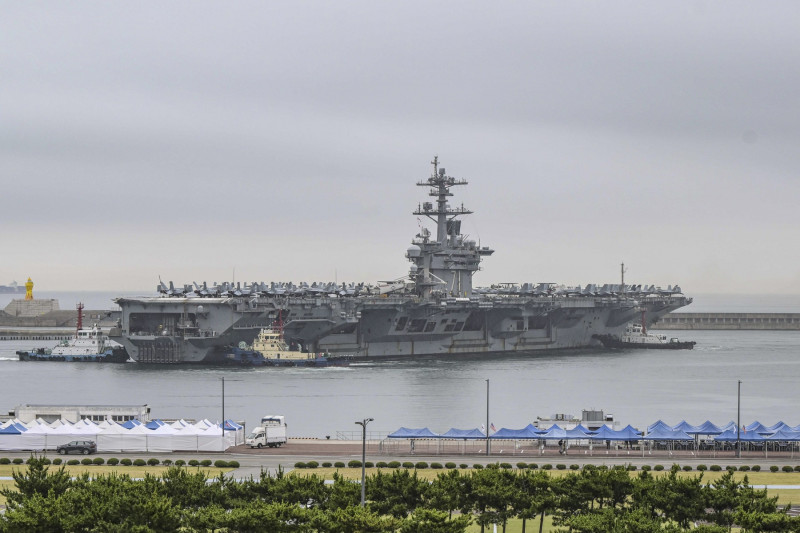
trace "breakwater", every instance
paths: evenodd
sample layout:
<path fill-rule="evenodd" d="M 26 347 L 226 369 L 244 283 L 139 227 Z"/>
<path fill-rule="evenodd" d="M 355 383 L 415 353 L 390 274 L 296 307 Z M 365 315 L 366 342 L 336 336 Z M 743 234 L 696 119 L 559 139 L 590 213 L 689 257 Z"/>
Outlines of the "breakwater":
<path fill-rule="evenodd" d="M 650 329 L 665 330 L 800 330 L 800 313 L 715 313 L 670 313 L 662 317 L 656 324 L 652 325 Z"/>

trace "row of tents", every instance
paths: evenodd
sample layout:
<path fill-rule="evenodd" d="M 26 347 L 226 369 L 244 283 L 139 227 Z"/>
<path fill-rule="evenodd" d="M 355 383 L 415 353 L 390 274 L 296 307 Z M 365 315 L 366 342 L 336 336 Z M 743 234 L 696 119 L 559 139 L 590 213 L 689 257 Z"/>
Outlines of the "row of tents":
<path fill-rule="evenodd" d="M 74 440 L 95 440 L 99 452 L 127 452 L 222 451 L 243 441 L 244 427 L 226 419 L 224 433 L 220 424 L 204 420 L 195 423 L 179 420 L 169 424 L 157 419 L 145 424 L 137 420 L 132 420 L 121 423 L 106 421 L 97 423 L 87 420 L 82 420 L 73 424 L 60 419 L 50 424 L 40 418 L 26 424 L 16 419 L 7 422 L 0 426 L 0 450 L 11 451 L 29 450 L 34 451 L 55 450 L 58 446 Z"/>
<path fill-rule="evenodd" d="M 800 426 L 792 427 L 782 421 L 768 427 L 757 421 L 745 426 L 739 431 L 736 423 L 730 422 L 721 427 L 707 421 L 696 427 L 682 420 L 678 425 L 671 426 L 660 420 L 648 427 L 646 433 L 641 432 L 629 425 L 621 430 L 614 430 L 606 425 L 594 430 L 590 430 L 580 424 L 573 429 L 565 429 L 555 424 L 546 429 L 540 429 L 531 424 L 521 429 L 502 428 L 489 435 L 488 439 L 525 440 L 577 440 L 600 441 L 694 441 L 703 436 L 715 441 L 724 442 L 742 441 L 751 442 L 769 441 L 792 442 L 800 441 Z M 428 428 L 413 429 L 402 427 L 387 436 L 391 439 L 446 439 L 475 440 L 488 438 L 483 429 L 461 429 L 451 428 L 446 433 L 436 434 Z"/>

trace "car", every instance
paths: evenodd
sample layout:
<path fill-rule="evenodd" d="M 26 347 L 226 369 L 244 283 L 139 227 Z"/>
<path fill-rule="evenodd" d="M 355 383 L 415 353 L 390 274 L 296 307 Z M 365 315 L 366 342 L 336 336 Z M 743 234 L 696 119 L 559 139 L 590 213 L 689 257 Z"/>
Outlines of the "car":
<path fill-rule="evenodd" d="M 59 454 L 63 455 L 75 452 L 86 455 L 96 453 L 97 449 L 95 441 L 83 440 L 75 440 L 77 441 L 72 441 L 66 444 L 60 445 L 56 449 Z"/>

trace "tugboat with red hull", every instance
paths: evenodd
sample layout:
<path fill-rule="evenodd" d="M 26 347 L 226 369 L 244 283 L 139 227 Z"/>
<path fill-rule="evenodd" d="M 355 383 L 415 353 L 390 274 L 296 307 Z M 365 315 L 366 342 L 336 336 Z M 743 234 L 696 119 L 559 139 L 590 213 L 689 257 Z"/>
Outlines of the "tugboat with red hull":
<path fill-rule="evenodd" d="M 70 362 L 98 362 L 125 363 L 128 359 L 128 355 L 124 347 L 111 341 L 107 337 L 96 324 L 89 328 L 83 328 L 83 303 L 77 305 L 78 314 L 76 330 L 74 337 L 63 341 L 53 348 L 38 348 L 31 350 L 21 350 L 16 352 L 20 361 L 47 361 Z"/>

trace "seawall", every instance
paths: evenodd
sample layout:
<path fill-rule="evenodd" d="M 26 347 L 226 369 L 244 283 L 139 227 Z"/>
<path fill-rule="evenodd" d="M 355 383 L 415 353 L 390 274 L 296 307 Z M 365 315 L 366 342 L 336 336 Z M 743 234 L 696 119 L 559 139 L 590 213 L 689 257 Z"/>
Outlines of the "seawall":
<path fill-rule="evenodd" d="M 656 330 L 800 330 L 800 313 L 669 313 L 661 318 L 649 328 Z"/>

